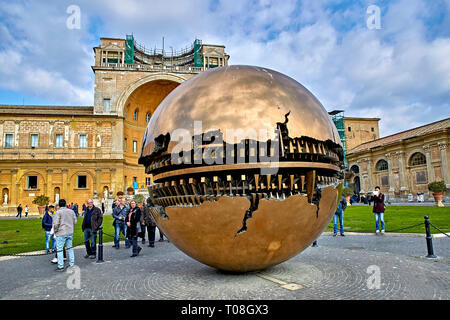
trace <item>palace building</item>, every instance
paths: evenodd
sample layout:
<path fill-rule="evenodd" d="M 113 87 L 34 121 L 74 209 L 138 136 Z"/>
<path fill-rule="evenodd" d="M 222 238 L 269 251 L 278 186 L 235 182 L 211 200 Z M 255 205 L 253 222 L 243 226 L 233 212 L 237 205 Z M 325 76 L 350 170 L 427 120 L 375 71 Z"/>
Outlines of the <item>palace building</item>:
<path fill-rule="evenodd" d="M 99 46 L 94 48 L 95 62 L 92 68 L 95 79 L 94 106 L 36 106 L 0 105 L 0 189 L 2 193 L 0 204 L 0 215 L 15 214 L 18 204 L 28 205 L 32 212 L 37 212 L 37 206 L 32 204 L 34 197 L 42 194 L 48 196 L 52 203 L 61 198 L 80 205 L 90 197 L 107 198 L 119 191 L 126 192 L 127 188 L 144 188 L 151 183 L 151 176 L 145 174 L 144 167 L 138 164 L 142 141 L 149 120 L 157 106 L 173 89 L 186 80 L 207 69 L 227 65 L 229 57 L 225 52 L 225 46 L 204 44 L 196 39 L 191 46 L 179 51 L 150 50 L 137 43 L 132 35 L 124 39 L 102 38 Z"/>
<path fill-rule="evenodd" d="M 95 82 L 93 106 L 60 106 L 0 105 L 0 188 L 2 195 L 0 202 L 0 215 L 15 215 L 17 206 L 29 205 L 31 213 L 37 213 L 37 206 L 31 203 L 36 195 L 47 195 L 52 204 L 62 198 L 80 205 L 92 197 L 98 201 L 111 199 L 120 191 L 125 193 L 130 189 L 144 191 L 152 182 L 152 176 L 145 174 L 144 166 L 138 164 L 143 139 L 147 125 L 160 102 L 181 83 L 207 69 L 228 65 L 229 56 L 222 45 L 203 44 L 198 38 L 188 47 L 181 50 L 168 52 L 160 49 L 148 49 L 137 43 L 132 35 L 127 35 L 125 39 L 101 38 L 99 46 L 94 48 L 95 63 L 92 67 Z M 378 118 L 362 118 L 344 117 L 342 110 L 330 112 L 346 149 L 346 165 L 350 172 L 347 182 L 354 186 L 357 192 L 368 192 L 378 185 L 382 186 L 382 191 L 393 197 L 406 197 L 410 193 L 427 193 L 426 186 L 428 182 L 441 179 L 450 184 L 448 163 L 449 123 L 448 119 L 383 138 L 379 137 Z"/>
<path fill-rule="evenodd" d="M 417 197 L 423 195 L 424 200 L 432 199 L 432 195 L 428 190 L 428 183 L 435 181 L 444 181 L 448 188 L 450 188 L 449 145 L 450 139 L 450 117 L 442 120 L 361 144 L 347 151 L 347 159 L 350 172 L 350 182 L 354 187 L 356 192 L 367 193 L 374 190 L 375 186 L 380 186 L 382 192 L 389 196 L 389 200 L 402 200 L 417 201 Z"/>

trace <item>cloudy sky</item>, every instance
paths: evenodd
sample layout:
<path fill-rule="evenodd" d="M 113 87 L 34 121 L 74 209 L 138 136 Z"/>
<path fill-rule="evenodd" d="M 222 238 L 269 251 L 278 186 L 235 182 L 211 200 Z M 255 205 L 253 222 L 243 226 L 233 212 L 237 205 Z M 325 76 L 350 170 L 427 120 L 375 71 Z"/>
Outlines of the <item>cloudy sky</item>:
<path fill-rule="evenodd" d="M 14 1 L 0 0 L 0 104 L 93 105 L 93 47 L 99 45 L 99 37 L 120 37 L 133 33 L 137 42 L 146 46 L 161 48 L 164 36 L 166 49 L 179 49 L 189 46 L 197 37 L 205 43 L 225 45 L 231 64 L 245 64 L 262 66 L 287 74 L 308 88 L 322 103 L 327 110 L 343 109 L 346 116 L 380 117 L 380 131 L 383 136 L 442 119 L 450 116 L 450 0 L 404 0 L 380 1 L 350 0 L 344 1 L 314 0 L 302 1 L 280 0 L 149 0 L 94 0 Z M 80 8 L 80 27 L 72 30 L 66 26 L 73 12 L 68 9 L 72 4 Z M 371 5 L 379 8 L 379 18 L 376 12 Z"/>

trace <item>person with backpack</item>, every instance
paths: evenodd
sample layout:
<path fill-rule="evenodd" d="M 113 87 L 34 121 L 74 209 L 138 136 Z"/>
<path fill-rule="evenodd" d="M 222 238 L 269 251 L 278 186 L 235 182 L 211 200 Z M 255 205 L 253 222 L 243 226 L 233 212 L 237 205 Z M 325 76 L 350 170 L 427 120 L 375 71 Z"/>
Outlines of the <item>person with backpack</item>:
<path fill-rule="evenodd" d="M 344 211 L 347 207 L 347 203 L 344 196 L 341 196 L 341 198 L 336 210 L 336 211 L 333 217 L 334 229 L 333 237 L 337 235 L 337 225 L 339 219 L 340 229 L 340 235 L 345 237 L 344 232 L 344 227 L 343 223 Z"/>
<path fill-rule="evenodd" d="M 51 253 L 50 252 L 49 245 L 50 241 L 50 237 L 52 241 L 52 252 L 55 252 L 56 246 L 56 241 L 53 235 L 50 234 L 51 232 L 53 220 L 52 216 L 54 212 L 54 207 L 55 206 L 51 205 L 45 211 L 45 213 L 42 219 L 42 227 L 45 231 L 45 249 L 47 254 Z"/>

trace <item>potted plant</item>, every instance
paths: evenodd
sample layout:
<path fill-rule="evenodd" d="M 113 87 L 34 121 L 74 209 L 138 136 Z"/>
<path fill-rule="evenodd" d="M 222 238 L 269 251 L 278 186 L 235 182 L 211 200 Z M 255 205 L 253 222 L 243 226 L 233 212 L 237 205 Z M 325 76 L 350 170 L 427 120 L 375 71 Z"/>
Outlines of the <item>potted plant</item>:
<path fill-rule="evenodd" d="M 353 194 L 354 192 L 352 188 L 346 187 L 345 189 L 344 187 L 342 194 L 346 200 L 347 204 L 347 205 L 351 205 L 350 202 L 350 198 Z"/>
<path fill-rule="evenodd" d="M 137 202 L 136 203 L 140 204 L 145 202 L 145 196 L 142 194 L 136 194 L 135 196 L 134 194 L 133 200 Z"/>
<path fill-rule="evenodd" d="M 44 195 L 39 195 L 35 197 L 32 202 L 33 204 L 37 204 L 38 206 L 39 213 L 39 217 L 42 218 L 45 212 L 45 207 L 49 204 L 50 200 L 49 197 L 48 197 Z"/>
<path fill-rule="evenodd" d="M 445 181 L 435 181 L 428 184 L 428 190 L 431 191 L 435 200 L 435 206 L 443 207 L 444 206 L 442 202 L 442 193 L 448 190 L 444 182 Z"/>

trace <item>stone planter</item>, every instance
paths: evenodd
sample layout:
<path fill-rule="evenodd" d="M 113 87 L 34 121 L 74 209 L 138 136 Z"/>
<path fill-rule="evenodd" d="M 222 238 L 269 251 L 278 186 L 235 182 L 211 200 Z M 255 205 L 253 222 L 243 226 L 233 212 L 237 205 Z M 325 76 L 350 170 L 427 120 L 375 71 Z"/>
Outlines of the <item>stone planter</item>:
<path fill-rule="evenodd" d="M 40 218 L 44 218 L 43 217 L 45 213 L 45 206 L 38 206 L 39 216 Z"/>
<path fill-rule="evenodd" d="M 435 202 L 435 206 L 442 207 L 444 207 L 444 204 L 442 202 L 442 197 L 443 193 L 441 192 L 436 192 L 438 193 L 433 193 L 433 195 Z"/>

